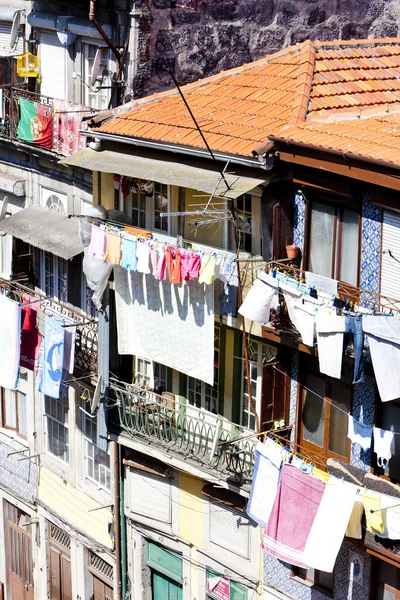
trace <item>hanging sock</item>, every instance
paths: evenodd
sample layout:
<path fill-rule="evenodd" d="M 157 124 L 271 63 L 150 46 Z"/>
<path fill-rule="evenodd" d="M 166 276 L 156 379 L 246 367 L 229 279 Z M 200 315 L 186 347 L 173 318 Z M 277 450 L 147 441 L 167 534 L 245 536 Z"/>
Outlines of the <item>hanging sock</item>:
<path fill-rule="evenodd" d="M 385 468 L 390 459 L 392 455 L 392 448 L 394 437 L 394 432 L 385 430 L 376 427 L 375 426 L 373 430 L 374 444 L 374 451 L 377 456 L 377 463 L 380 468 Z"/>

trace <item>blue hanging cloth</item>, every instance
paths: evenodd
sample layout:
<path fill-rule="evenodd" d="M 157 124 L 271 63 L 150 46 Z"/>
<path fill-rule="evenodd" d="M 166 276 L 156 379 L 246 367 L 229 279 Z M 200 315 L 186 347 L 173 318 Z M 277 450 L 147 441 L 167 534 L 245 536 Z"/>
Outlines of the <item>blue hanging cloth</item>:
<path fill-rule="evenodd" d="M 64 329 L 61 322 L 51 317 L 46 317 L 45 322 L 44 350 L 43 357 L 43 365 L 42 376 L 38 390 L 42 393 L 53 398 L 59 398 L 60 394 L 60 389 L 63 365 L 64 347 Z"/>

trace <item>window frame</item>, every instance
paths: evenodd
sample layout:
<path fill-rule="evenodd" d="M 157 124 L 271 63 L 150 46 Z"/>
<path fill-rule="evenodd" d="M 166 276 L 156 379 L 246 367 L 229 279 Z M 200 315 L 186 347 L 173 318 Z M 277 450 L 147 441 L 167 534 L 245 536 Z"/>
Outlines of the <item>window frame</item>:
<path fill-rule="evenodd" d="M 358 241 L 357 254 L 357 278 L 356 283 L 352 283 L 344 282 L 355 287 L 359 287 L 360 275 L 360 260 L 361 244 L 360 246 L 362 221 L 360 207 L 353 202 L 349 202 L 345 204 L 337 201 L 337 199 L 333 198 L 320 197 L 312 194 L 307 194 L 307 229 L 308 233 L 306 245 L 306 254 L 305 258 L 306 270 L 312 271 L 311 264 L 312 234 L 313 212 L 313 206 L 316 203 L 334 208 L 333 225 L 332 252 L 331 259 L 331 270 L 330 274 L 325 276 L 336 280 L 341 281 L 341 264 L 343 231 L 343 211 L 346 210 L 356 213 L 358 218 L 358 233 L 357 237 Z"/>
<path fill-rule="evenodd" d="M 43 433 L 45 450 L 45 454 L 51 457 L 64 465 L 70 465 L 71 455 L 70 427 L 69 423 L 70 413 L 69 396 L 67 391 L 63 392 L 61 390 L 59 399 L 51 398 L 43 394 Z M 49 440 L 50 436 L 49 431 L 49 420 L 50 420 L 57 425 L 58 429 L 64 428 L 66 441 L 65 446 L 66 447 L 67 461 L 58 455 L 53 453 L 50 449 Z M 56 417 L 50 414 L 46 410 L 46 398 L 50 400 L 50 405 L 56 406 L 55 403 L 62 401 L 64 413 L 64 422 L 62 422 Z M 60 438 L 56 438 L 60 443 Z M 55 437 L 52 434 L 51 437 Z"/>
<path fill-rule="evenodd" d="M 319 591 L 325 595 L 325 596 L 333 598 L 335 578 L 334 577 L 334 573 L 332 573 L 332 582 L 331 589 L 327 588 L 325 585 L 320 583 L 320 577 L 321 571 L 313 568 L 308 569 L 304 569 L 296 566 L 292 566 L 291 578 L 305 586 L 309 587 L 316 591 Z M 305 578 L 301 573 L 301 571 L 305 571 Z M 312 570 L 312 576 L 308 573 Z"/>
<path fill-rule="evenodd" d="M 298 407 L 297 429 L 298 433 L 298 443 L 300 447 L 316 456 L 321 458 L 321 462 L 325 465 L 328 458 L 333 458 L 345 462 L 350 463 L 351 449 L 351 441 L 347 439 L 347 455 L 343 456 L 329 449 L 329 440 L 331 421 L 331 410 L 336 410 L 332 405 L 332 386 L 338 384 L 348 389 L 351 396 L 349 411 L 352 415 L 354 400 L 354 386 L 350 383 L 340 380 L 332 378 L 320 373 L 315 364 L 311 366 L 302 358 L 304 378 L 308 374 L 325 381 L 325 396 L 323 416 L 324 421 L 323 446 L 319 446 L 305 439 L 304 434 L 305 429 L 303 421 L 304 407 L 307 396 L 303 377 L 299 379 L 299 385 L 298 392 L 299 396 Z M 347 438 L 347 424 L 345 434 Z"/>
<path fill-rule="evenodd" d="M 88 107 L 99 110 L 106 110 L 108 109 L 111 97 L 111 89 L 104 90 L 104 94 L 101 93 L 101 89 L 99 92 L 94 92 L 91 85 L 92 70 L 89 66 L 91 60 L 93 66 L 98 48 L 102 50 L 106 56 L 101 59 L 101 62 L 105 62 L 106 64 L 103 69 L 103 73 L 102 77 L 111 83 L 110 70 L 111 52 L 106 45 L 98 41 L 92 43 L 91 41 L 85 39 L 81 45 L 81 70 L 82 74 L 81 81 L 81 104 Z M 94 107 L 90 102 L 90 98 L 105 98 L 105 106 L 98 106 L 98 101 Z M 95 53 L 93 58 L 89 57 L 89 48 L 95 49 Z M 101 84 L 99 87 L 103 84 L 103 80 Z"/>
<path fill-rule="evenodd" d="M 49 252 L 41 249 L 40 254 L 40 262 L 41 264 L 40 269 L 41 289 L 45 294 L 48 297 L 58 301 L 64 304 L 68 304 L 68 261 Z M 60 265 L 65 264 L 65 290 L 61 295 L 59 291 L 60 287 Z M 47 284 L 47 278 L 46 274 L 51 272 L 53 283 L 52 287 L 53 293 L 48 293 L 49 286 Z M 47 267 L 46 259 L 48 258 L 52 265 L 52 273 Z"/>
<path fill-rule="evenodd" d="M 165 389 L 161 391 L 170 391 L 168 388 L 168 367 L 162 364 L 139 356 L 134 356 L 134 383 L 142 386 L 144 381 L 148 378 L 148 384 L 143 386 L 146 389 L 156 391 L 161 388 L 161 384 L 156 387 L 156 381 L 163 382 Z M 146 373 L 142 372 L 142 368 L 138 365 L 142 362 L 147 366 Z M 165 370 L 165 376 L 162 378 L 162 371 Z M 138 375 L 142 379 L 138 380 Z"/>
<path fill-rule="evenodd" d="M 137 228 L 155 232 L 161 235 L 172 236 L 172 216 L 162 218 L 163 222 L 167 223 L 166 229 L 160 229 L 155 227 L 156 219 L 156 193 L 166 193 L 167 201 L 167 206 L 163 211 L 170 213 L 173 202 L 173 186 L 154 181 L 150 182 L 143 180 L 139 180 L 136 192 L 131 192 L 127 195 L 122 195 L 121 187 L 119 192 L 122 196 L 125 213 L 129 211 L 132 220 L 133 226 Z M 147 185 L 151 185 L 153 189 L 153 193 L 151 197 L 147 197 L 143 191 L 139 189 L 139 185 Z M 134 196 L 137 196 L 137 206 L 134 206 Z M 136 213 L 137 219 L 133 218 Z M 162 186 L 167 189 L 162 190 Z"/>
<path fill-rule="evenodd" d="M 242 216 L 251 215 L 251 232 L 249 233 L 245 232 L 245 235 L 249 235 L 251 242 L 251 249 L 249 250 L 244 249 L 241 243 L 240 234 L 242 230 L 239 226 L 239 218 L 237 218 L 237 242 L 239 251 L 247 252 L 253 255 L 261 255 L 262 253 L 261 213 L 261 194 L 254 193 L 254 189 L 251 193 L 245 193 L 233 200 L 233 203 L 237 216 L 244 215 Z M 247 196 L 250 197 L 251 203 L 251 212 L 237 208 L 239 200 Z M 235 243 L 233 245 L 235 248 Z"/>
<path fill-rule="evenodd" d="M 220 384 L 219 379 L 221 371 L 221 355 L 220 351 L 221 341 L 221 327 L 215 323 L 214 330 L 214 382 L 213 386 L 205 382 L 190 376 L 187 377 L 187 383 L 186 392 L 188 405 L 196 408 L 205 410 L 213 414 L 219 414 L 220 402 Z M 196 395 L 200 395 L 200 401 L 199 403 L 195 400 L 191 403 L 191 397 L 195 398 Z M 216 411 L 212 410 L 212 404 L 216 404 Z M 209 408 L 207 408 L 207 400 L 209 397 Z M 194 386 L 199 387 L 198 391 Z"/>
<path fill-rule="evenodd" d="M 28 436 L 28 429 L 27 406 L 27 394 L 20 390 L 8 390 L 2 387 L 0 389 L 1 397 L 2 419 L 2 427 L 7 430 L 15 432 L 15 434 L 22 438 L 22 439 L 27 440 Z M 6 402 L 5 395 L 7 392 L 12 394 L 14 396 L 15 408 L 15 419 L 16 423 L 15 427 L 7 425 L 6 421 L 7 417 Z M 25 398 L 25 414 L 26 420 L 25 427 L 26 435 L 23 435 L 20 430 L 19 411 L 19 401 L 18 394 L 22 394 Z"/>
<path fill-rule="evenodd" d="M 274 357 L 271 353 L 271 350 L 269 345 L 260 340 L 251 339 L 248 345 L 249 365 L 250 371 L 253 365 L 257 370 L 257 377 L 255 381 L 256 385 L 256 394 L 252 398 L 255 409 L 260 419 L 261 414 L 263 379 L 263 363 L 264 359 L 269 360 Z M 251 425 L 251 419 L 255 418 L 251 410 L 249 403 L 247 409 L 243 408 L 245 404 L 244 400 L 248 393 L 245 361 L 243 358 L 242 363 L 241 383 L 240 400 L 240 425 L 250 430 L 255 431 L 255 422 L 253 428 Z M 247 423 L 244 423 L 244 414 L 248 415 Z M 252 351 L 255 345 L 255 357 L 253 352 Z M 251 357 L 254 356 L 255 360 Z"/>
<path fill-rule="evenodd" d="M 98 448 L 96 443 L 97 431 L 97 416 L 91 417 L 86 413 L 83 401 L 82 402 L 82 430 L 83 454 L 85 461 L 85 465 L 84 474 L 86 479 L 97 486 L 99 490 L 103 490 L 110 495 L 112 487 L 111 466 L 111 458 L 109 452 Z M 104 456 L 108 457 L 108 466 L 97 461 L 98 467 L 99 478 L 97 479 L 89 474 L 89 465 L 92 460 L 93 464 L 93 473 L 95 472 L 96 456 L 89 456 L 89 452 L 98 452 L 100 456 Z M 102 483 L 100 473 L 102 470 L 104 473 L 104 483 Z M 109 482 L 109 486 L 107 486 L 107 481 Z M 89 434 L 89 429 L 91 430 Z"/>

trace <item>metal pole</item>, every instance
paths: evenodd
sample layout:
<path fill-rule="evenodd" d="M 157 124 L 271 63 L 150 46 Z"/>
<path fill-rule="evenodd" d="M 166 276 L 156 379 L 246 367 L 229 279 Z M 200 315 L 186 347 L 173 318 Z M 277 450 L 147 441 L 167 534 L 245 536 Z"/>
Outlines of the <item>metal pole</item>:
<path fill-rule="evenodd" d="M 118 444 L 119 448 L 120 479 L 120 519 L 121 541 L 121 567 L 122 589 L 122 600 L 125 600 L 127 593 L 127 545 L 126 526 L 126 522 L 124 508 L 124 493 L 125 495 L 124 480 L 122 467 L 121 452 L 121 446 Z"/>
<path fill-rule="evenodd" d="M 114 485 L 114 520 L 115 542 L 115 553 L 116 569 L 117 589 L 116 600 L 121 600 L 122 581 L 121 554 L 121 538 L 120 515 L 120 474 L 119 453 L 118 442 L 112 442 L 113 471 Z"/>

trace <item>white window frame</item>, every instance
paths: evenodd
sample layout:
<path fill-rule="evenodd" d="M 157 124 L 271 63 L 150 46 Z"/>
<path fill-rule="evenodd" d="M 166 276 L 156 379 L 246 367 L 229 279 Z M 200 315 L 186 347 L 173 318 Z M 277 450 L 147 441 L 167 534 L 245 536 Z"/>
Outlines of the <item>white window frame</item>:
<path fill-rule="evenodd" d="M 141 357 L 135 356 L 135 383 L 139 384 L 147 389 L 155 389 L 157 382 L 164 382 L 166 390 L 167 388 L 168 367 L 154 361 Z"/>
<path fill-rule="evenodd" d="M 66 304 L 68 301 L 68 262 L 64 259 L 57 256 L 49 252 L 42 250 L 40 259 L 41 263 L 41 289 L 45 295 Z M 46 273 L 50 273 L 50 270 L 46 266 L 46 258 L 49 262 L 47 264 L 51 265 L 53 282 L 53 294 L 51 294 L 46 282 Z M 65 273 L 65 291 L 61 294 L 59 293 L 60 287 L 60 265 L 65 265 L 66 272 Z"/>
<path fill-rule="evenodd" d="M 134 227 L 156 232 L 157 234 L 166 235 L 172 235 L 172 217 L 170 216 L 161 218 L 167 225 L 166 229 L 160 229 L 155 227 L 156 217 L 155 204 L 156 198 L 156 194 L 160 193 L 160 187 L 162 186 L 166 188 L 167 205 L 163 208 L 163 212 L 170 213 L 173 200 L 173 189 L 171 185 L 164 184 L 157 182 L 150 182 L 142 180 L 138 185 L 151 185 L 153 189 L 153 195 L 150 197 L 145 196 L 144 192 L 139 190 L 136 192 L 138 196 L 138 208 L 133 208 L 133 195 L 130 191 L 130 197 L 127 201 L 128 196 L 125 197 L 125 212 L 130 211 L 130 216 L 133 216 L 134 211 L 145 215 L 144 224 L 140 222 L 139 217 L 136 224 L 134 221 Z M 141 194 L 144 201 L 144 209 L 140 208 L 140 200 Z M 119 193 L 122 194 L 121 188 Z"/>
<path fill-rule="evenodd" d="M 98 88 L 104 85 L 111 85 L 110 68 L 110 62 L 111 58 L 110 51 L 106 45 L 98 42 L 92 42 L 86 39 L 81 43 L 82 53 L 81 57 L 82 61 L 81 92 L 82 104 L 95 109 L 104 110 L 108 109 L 111 96 L 111 89 L 101 90 L 98 92 L 93 91 L 91 84 L 92 68 L 97 50 L 100 48 L 104 55 L 101 60 L 101 63 L 105 63 L 102 71 L 103 75 L 100 79 Z M 104 103 L 96 101 L 92 104 L 91 99 L 97 99 L 104 98 Z M 89 56 L 89 49 L 94 50 L 94 54 L 93 58 Z"/>
<path fill-rule="evenodd" d="M 109 452 L 99 449 L 95 441 L 97 434 L 97 417 L 91 417 L 85 413 L 85 405 L 82 405 L 82 428 L 83 454 L 85 461 L 85 478 L 97 486 L 98 490 L 104 490 L 107 494 L 111 493 L 111 461 Z M 90 474 L 90 463 L 93 462 L 93 474 L 96 461 L 95 453 L 98 452 L 101 457 L 108 457 L 108 466 L 98 462 L 98 469 L 99 477 L 97 478 L 93 475 Z M 100 473 L 104 474 L 102 479 Z M 104 483 L 101 482 L 103 478 Z"/>
<path fill-rule="evenodd" d="M 238 221 L 237 222 L 239 250 L 249 252 L 253 255 L 261 255 L 261 192 L 257 193 L 254 189 L 251 193 L 247 192 L 241 196 L 250 196 L 251 200 L 251 213 L 246 212 L 248 211 L 237 210 Z M 250 214 L 251 218 L 251 241 L 251 250 L 244 250 L 240 242 L 240 215 L 246 216 L 244 215 Z M 237 206 L 237 197 L 234 201 L 235 209 Z"/>
<path fill-rule="evenodd" d="M 43 394 L 43 422 L 44 444 L 45 453 L 63 465 L 69 465 L 71 460 L 71 449 L 70 430 L 69 423 L 70 407 L 68 391 L 64 392 L 60 391 L 60 398 L 58 399 L 48 397 Z M 53 437 L 59 441 L 60 441 L 60 436 L 50 435 L 49 430 L 50 421 L 53 427 L 59 432 L 62 428 L 65 432 L 65 437 L 66 441 L 65 445 L 66 449 L 67 459 L 62 458 L 51 451 L 49 443 L 50 437 Z M 60 406 L 62 411 L 64 411 L 64 423 L 59 418 L 46 412 L 46 397 L 48 400 L 51 407 L 56 408 Z"/>
<path fill-rule="evenodd" d="M 215 324 L 214 331 L 214 384 L 213 386 L 195 378 L 188 376 L 187 381 L 187 400 L 189 405 L 215 414 L 219 414 L 219 394 L 220 356 L 220 327 Z M 212 404 L 216 403 L 216 410 L 213 410 Z"/>
<path fill-rule="evenodd" d="M 268 360 L 272 357 L 267 345 L 251 339 L 248 347 L 250 373 L 252 381 L 255 383 L 256 393 L 252 395 L 253 404 L 258 415 L 260 415 L 262 386 L 262 365 L 264 357 Z M 248 389 L 246 375 L 246 366 L 243 358 L 242 365 L 240 419 L 241 426 L 251 430 L 255 430 L 255 423 L 251 423 L 255 418 L 248 401 Z M 256 377 L 252 377 L 252 370 Z"/>

